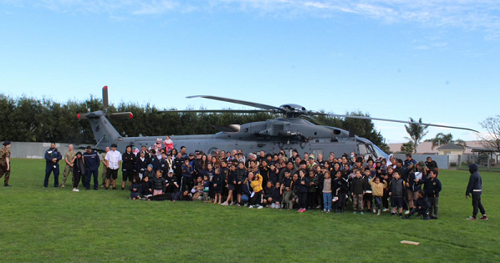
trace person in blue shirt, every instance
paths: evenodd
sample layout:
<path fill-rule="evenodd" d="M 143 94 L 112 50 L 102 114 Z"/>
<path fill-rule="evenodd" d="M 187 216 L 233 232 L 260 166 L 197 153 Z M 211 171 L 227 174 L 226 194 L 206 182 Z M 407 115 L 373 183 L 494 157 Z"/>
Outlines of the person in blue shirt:
<path fill-rule="evenodd" d="M 86 190 L 90 190 L 91 175 L 92 176 L 94 177 L 94 190 L 98 190 L 98 171 L 101 161 L 100 163 L 100 158 L 98 154 L 95 150 L 93 150 L 91 146 L 87 146 L 86 150 L 83 155 L 84 159 L 86 174 L 86 178 L 84 185 L 86 189 Z"/>
<path fill-rule="evenodd" d="M 51 147 L 45 152 L 46 168 L 44 183 L 44 187 L 47 188 L 50 175 L 53 171 L 54 175 L 54 187 L 59 187 L 59 183 L 58 179 L 59 173 L 59 166 L 58 162 L 62 159 L 62 155 L 58 150 L 55 143 L 51 143 Z"/>

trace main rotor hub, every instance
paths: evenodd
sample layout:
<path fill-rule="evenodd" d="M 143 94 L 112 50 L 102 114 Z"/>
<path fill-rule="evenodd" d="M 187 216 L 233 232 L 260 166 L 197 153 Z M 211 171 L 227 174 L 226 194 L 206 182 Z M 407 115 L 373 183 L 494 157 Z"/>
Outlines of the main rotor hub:
<path fill-rule="evenodd" d="M 308 114 L 308 112 L 305 107 L 302 106 L 297 104 L 283 104 L 285 105 L 281 105 L 279 108 L 283 110 L 283 114 L 287 116 L 289 118 L 295 118 L 305 114 Z"/>

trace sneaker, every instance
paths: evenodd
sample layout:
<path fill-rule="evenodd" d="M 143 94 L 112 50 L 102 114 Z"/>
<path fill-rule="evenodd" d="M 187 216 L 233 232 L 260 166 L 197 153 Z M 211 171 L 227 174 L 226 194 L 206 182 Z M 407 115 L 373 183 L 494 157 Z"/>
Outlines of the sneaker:
<path fill-rule="evenodd" d="M 327 213 L 330 213 L 331 211 L 332 210 L 327 210 Z"/>
<path fill-rule="evenodd" d="M 377 209 L 375 208 L 373 208 L 372 211 L 374 214 L 377 213 Z"/>
<path fill-rule="evenodd" d="M 319 205 L 315 208 L 318 209 L 322 208 L 321 207 L 321 205 Z"/>
<path fill-rule="evenodd" d="M 251 209 L 255 207 L 252 205 L 247 206 Z"/>
<path fill-rule="evenodd" d="M 468 219 L 467 217 L 467 220 L 476 220 L 476 217 L 472 216 L 471 215 Z"/>
<path fill-rule="evenodd" d="M 321 211 L 324 213 L 328 211 L 325 209 Z"/>
<path fill-rule="evenodd" d="M 488 220 L 488 217 L 485 215 L 484 215 L 479 219 L 482 220 Z"/>
<path fill-rule="evenodd" d="M 257 209 L 263 209 L 263 206 L 259 205 L 258 204 Z"/>
<path fill-rule="evenodd" d="M 4 184 L 4 187 L 12 187 L 12 186 L 8 184 Z"/>
<path fill-rule="evenodd" d="M 239 207 L 241 207 L 241 204 L 239 203 L 236 205 Z"/>
<path fill-rule="evenodd" d="M 300 209 L 296 212 L 300 212 L 298 213 L 302 212 L 303 209 Z"/>
<path fill-rule="evenodd" d="M 362 211 L 359 213 L 362 215 L 365 213 Z"/>
<path fill-rule="evenodd" d="M 61 185 L 61 188 L 65 188 L 65 185 Z"/>
<path fill-rule="evenodd" d="M 381 215 L 381 211 L 379 209 L 377 215 L 378 216 L 380 216 Z"/>
<path fill-rule="evenodd" d="M 75 192 L 79 192 L 79 189 L 75 188 L 71 191 Z"/>
<path fill-rule="evenodd" d="M 220 205 L 224 206 L 228 206 L 228 204 L 229 203 L 225 202 Z"/>
<path fill-rule="evenodd" d="M 381 211 L 386 212 L 390 210 L 387 208 L 385 208 Z"/>
<path fill-rule="evenodd" d="M 230 204 L 231 206 L 236 204 L 236 202 L 231 202 Z"/>
<path fill-rule="evenodd" d="M 407 210 L 403 213 L 406 215 L 407 215 L 411 212 L 408 210 Z"/>
<path fill-rule="evenodd" d="M 358 211 L 353 211 L 353 214 L 356 214 L 357 212 Z"/>

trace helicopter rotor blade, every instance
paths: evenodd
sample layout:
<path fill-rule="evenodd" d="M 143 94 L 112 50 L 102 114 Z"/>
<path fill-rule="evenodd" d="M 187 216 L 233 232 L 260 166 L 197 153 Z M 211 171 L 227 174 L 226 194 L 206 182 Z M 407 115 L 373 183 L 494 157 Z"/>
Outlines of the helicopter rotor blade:
<path fill-rule="evenodd" d="M 227 98 L 214 96 L 206 95 L 196 95 L 192 96 L 188 96 L 187 98 L 203 98 L 207 99 L 216 100 L 237 104 L 248 106 L 262 109 L 273 110 L 278 112 L 282 112 L 284 110 L 283 109 L 276 107 L 264 104 L 257 103 L 240 100 L 238 100 Z"/>
<path fill-rule="evenodd" d="M 108 107 L 109 107 L 108 90 L 108 86 L 104 86 L 102 90 L 103 103 L 102 110 L 103 112 L 107 112 Z"/>
<path fill-rule="evenodd" d="M 167 110 L 163 111 L 158 111 L 158 113 L 167 113 L 171 112 L 178 113 L 223 113 L 227 112 L 228 113 L 274 113 L 274 111 L 268 110 Z"/>
<path fill-rule="evenodd" d="M 390 119 L 381 118 L 377 118 L 362 116 L 340 115 L 342 114 L 324 114 L 333 117 L 349 118 L 356 119 L 372 120 L 381 121 L 392 122 L 408 124 L 414 124 L 426 126 L 440 127 L 443 128 L 455 129 L 466 130 L 478 133 L 478 131 L 470 128 L 462 127 L 451 126 L 436 124 L 429 123 L 415 122 L 406 121 Z M 323 115 L 323 114 L 319 113 L 318 115 Z M 313 113 L 313 115 L 317 115 L 317 114 Z"/>

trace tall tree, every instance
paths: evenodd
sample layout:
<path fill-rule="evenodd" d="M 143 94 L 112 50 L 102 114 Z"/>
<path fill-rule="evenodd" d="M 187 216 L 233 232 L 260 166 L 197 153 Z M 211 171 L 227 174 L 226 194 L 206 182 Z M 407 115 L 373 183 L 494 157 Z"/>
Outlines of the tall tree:
<path fill-rule="evenodd" d="M 486 119 L 482 122 L 480 122 L 480 125 L 487 131 L 485 135 L 479 134 L 478 136 L 481 141 L 481 144 L 485 147 L 491 150 L 495 151 L 500 152 L 500 115 L 496 115 L 495 117 L 490 117 Z"/>
<path fill-rule="evenodd" d="M 413 154 L 417 153 L 418 147 L 423 138 L 427 135 L 428 131 L 427 132 L 428 126 L 429 125 L 423 125 L 415 123 L 414 119 L 410 117 L 410 122 L 414 122 L 405 126 L 406 132 L 408 133 L 409 137 L 404 137 L 413 142 L 414 148 Z M 422 123 L 422 119 L 420 118 L 418 123 Z"/>

